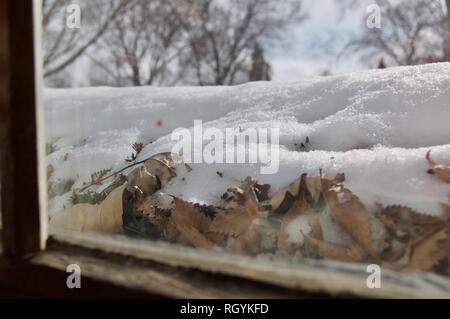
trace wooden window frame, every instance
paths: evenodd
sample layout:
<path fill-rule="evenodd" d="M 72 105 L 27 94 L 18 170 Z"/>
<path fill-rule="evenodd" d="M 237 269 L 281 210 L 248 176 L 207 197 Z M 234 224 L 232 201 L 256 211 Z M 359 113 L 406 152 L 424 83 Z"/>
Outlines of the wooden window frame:
<path fill-rule="evenodd" d="M 42 76 L 40 62 L 40 2 L 32 0 L 1 0 L 0 5 L 0 134 L 2 227 L 0 245 L 0 297 L 4 287 L 17 296 L 82 297 L 140 297 L 253 298 L 353 296 L 380 297 L 449 297 L 426 289 L 426 285 L 417 290 L 404 286 L 396 286 L 396 279 L 386 282 L 382 290 L 370 290 L 365 287 L 364 273 L 353 274 L 336 269 L 332 271 L 313 264 L 295 265 L 295 272 L 286 264 L 280 264 L 275 271 L 273 265 L 260 263 L 248 257 L 236 257 L 230 260 L 229 256 L 212 252 L 200 254 L 195 250 L 186 248 L 175 253 L 163 243 L 135 245 L 137 241 L 115 239 L 92 235 L 66 234 L 57 234 L 47 237 L 45 152 L 43 143 L 37 143 L 44 139 L 41 102 Z M 83 288 L 70 290 L 66 285 L 66 266 L 74 262 L 82 267 Z"/>
<path fill-rule="evenodd" d="M 39 94 L 41 90 L 38 86 L 40 74 L 40 68 L 34 62 L 40 58 L 36 56 L 40 29 L 32 27 L 38 13 L 34 8 L 31 1 L 8 1 L 1 1 L 0 8 L 0 69 L 0 84 L 1 88 L 0 99 L 1 160 L 2 184 L 1 193 L 2 205 L 3 251 L 5 255 L 17 256 L 33 253 L 44 249 L 46 237 L 45 223 L 40 221 L 44 215 L 36 212 L 45 211 L 45 194 L 45 184 L 39 182 L 44 179 L 38 173 L 44 171 L 38 167 L 38 158 L 44 154 L 42 149 L 37 142 L 43 135 L 41 131 L 41 106 Z"/>
<path fill-rule="evenodd" d="M 1 0 L 0 5 L 0 111 L 1 201 L 2 222 L 0 232 L 0 296 L 37 297 L 195 297 L 220 297 L 224 298 L 243 297 L 305 297 L 313 294 L 229 276 L 171 266 L 166 264 L 144 260 L 121 253 L 106 253 L 101 244 L 87 243 L 84 248 L 75 242 L 65 243 L 47 237 L 45 161 L 45 150 L 41 142 L 44 137 L 42 115 L 43 111 L 40 93 L 42 89 L 42 72 L 40 62 L 40 2 L 32 0 L 19 1 L 13 0 Z M 70 290 L 66 285 L 66 266 L 73 263 L 79 264 L 82 270 L 83 288 Z"/>

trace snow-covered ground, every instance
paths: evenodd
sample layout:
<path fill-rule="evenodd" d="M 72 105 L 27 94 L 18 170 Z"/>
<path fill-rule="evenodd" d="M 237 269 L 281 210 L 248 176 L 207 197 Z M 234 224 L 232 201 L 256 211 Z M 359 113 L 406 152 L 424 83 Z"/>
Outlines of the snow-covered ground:
<path fill-rule="evenodd" d="M 442 214 L 440 203 L 449 200 L 450 186 L 427 173 L 426 152 L 431 149 L 433 158 L 439 163 L 450 164 L 450 63 L 393 68 L 384 70 L 364 71 L 341 76 L 321 77 L 306 81 L 285 83 L 265 82 L 229 87 L 156 88 L 152 87 L 124 88 L 46 89 L 44 93 L 47 143 L 54 146 L 54 151 L 48 155 L 48 161 L 55 169 L 50 179 L 75 179 L 74 189 L 81 187 L 83 182 L 89 182 L 91 173 L 104 169 L 118 170 L 126 165 L 125 158 L 130 156 L 132 143 L 141 142 L 146 145 L 138 160 L 163 151 L 170 151 L 174 143 L 169 136 L 176 127 L 192 128 L 194 120 L 203 120 L 204 127 L 239 127 L 243 130 L 250 127 L 280 127 L 280 169 L 276 175 L 261 175 L 258 165 L 242 164 L 193 164 L 191 173 L 181 169 L 165 191 L 192 201 L 215 204 L 228 187 L 237 185 L 248 175 L 272 186 L 272 192 L 290 183 L 303 173 L 318 174 L 320 167 L 328 174 L 345 172 L 347 185 L 369 208 L 378 203 L 407 205 L 423 213 Z M 56 213 L 69 205 L 70 192 L 50 200 L 50 214 Z M 310 143 L 306 151 L 298 152 L 298 145 L 304 142 L 308 135 Z M 223 177 L 218 176 L 217 171 L 222 173 Z"/>

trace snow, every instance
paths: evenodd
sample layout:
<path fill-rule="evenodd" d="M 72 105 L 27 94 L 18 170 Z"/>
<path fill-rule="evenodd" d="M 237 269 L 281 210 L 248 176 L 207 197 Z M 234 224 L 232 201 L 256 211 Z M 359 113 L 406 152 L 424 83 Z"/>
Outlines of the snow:
<path fill-rule="evenodd" d="M 371 210 L 378 203 L 385 205 L 407 205 L 423 213 L 436 215 L 442 213 L 440 203 L 449 200 L 450 185 L 427 173 L 426 152 L 432 148 L 432 156 L 438 163 L 450 164 L 450 82 L 450 62 L 421 66 L 401 67 L 382 70 L 364 71 L 332 77 L 320 77 L 299 82 L 260 82 L 231 87 L 121 88 L 45 89 L 44 93 L 47 142 L 57 149 L 46 158 L 55 167 L 51 179 L 75 179 L 74 189 L 89 181 L 91 173 L 107 168 L 114 171 L 126 166 L 125 158 L 131 156 L 131 143 L 140 142 L 146 145 L 138 160 L 163 151 L 170 151 L 175 142 L 169 137 L 172 131 L 179 127 L 192 128 L 194 120 L 202 120 L 204 128 L 216 127 L 224 131 L 228 127 L 244 129 L 278 127 L 280 131 L 280 171 L 273 175 L 262 175 L 258 164 L 192 164 L 192 172 L 181 169 L 165 190 L 191 201 L 213 204 L 219 203 L 220 197 L 228 187 L 237 185 L 248 175 L 272 186 L 272 192 L 290 183 L 303 173 L 318 174 L 320 167 L 327 174 L 346 173 L 346 184 Z M 69 205 L 70 192 L 50 200 L 50 214 L 56 213 Z M 298 145 L 304 142 L 308 135 L 310 142 L 305 152 L 298 152 Z M 67 153 L 67 161 L 61 158 Z"/>
<path fill-rule="evenodd" d="M 288 242 L 295 243 L 299 243 L 303 244 L 304 240 L 304 235 L 309 235 L 312 229 L 307 219 L 308 218 L 304 216 L 300 216 L 296 218 L 293 221 L 288 224 L 286 231 L 288 235 Z"/>

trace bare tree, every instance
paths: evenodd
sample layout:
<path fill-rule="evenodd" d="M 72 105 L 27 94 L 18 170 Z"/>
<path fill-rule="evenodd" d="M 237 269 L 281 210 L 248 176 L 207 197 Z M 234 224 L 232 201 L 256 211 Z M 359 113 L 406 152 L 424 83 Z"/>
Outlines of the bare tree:
<path fill-rule="evenodd" d="M 252 61 L 251 69 L 249 73 L 249 81 L 271 81 L 271 67 L 269 63 L 265 60 L 264 50 L 258 42 L 254 47 L 253 52 L 251 57 Z"/>
<path fill-rule="evenodd" d="M 83 9 L 83 25 L 81 29 L 70 29 L 65 27 L 65 9 L 70 0 L 43 0 L 44 15 L 45 55 L 44 59 L 45 73 L 58 86 L 70 85 L 69 66 L 82 57 L 88 57 L 91 65 L 84 73 L 89 76 L 91 84 L 124 86 L 192 84 L 207 85 L 229 85 L 249 81 L 253 66 L 252 54 L 257 43 L 261 43 L 265 46 L 285 35 L 288 27 L 305 19 L 300 0 L 161 0 L 98 0 L 94 1 L 78 0 Z M 266 71 L 263 77 L 267 79 L 270 72 Z M 268 63 L 263 56 L 266 69 L 268 70 Z"/>
<path fill-rule="evenodd" d="M 365 52 L 364 59 L 375 63 L 383 58 L 387 65 L 412 65 L 449 59 L 450 46 L 448 33 L 449 29 L 449 14 L 447 9 L 440 0 L 411 0 L 405 1 L 375 0 L 370 3 L 376 2 L 381 9 L 382 25 L 380 29 L 375 28 L 371 29 L 367 28 L 364 21 L 364 31 L 361 36 L 349 43 L 346 50 L 352 49 Z M 352 0 L 345 4 L 350 5 L 357 4 Z"/>
<path fill-rule="evenodd" d="M 90 54 L 89 56 L 97 67 L 105 73 L 106 77 L 112 79 L 117 86 L 132 85 L 136 86 L 158 84 L 175 84 L 179 79 L 181 71 L 173 67 L 184 45 L 181 40 L 181 27 L 178 19 L 171 14 L 172 8 L 169 1 L 161 0 L 137 0 L 135 6 L 122 18 L 112 23 L 108 32 L 99 42 L 98 48 L 102 54 Z"/>
<path fill-rule="evenodd" d="M 185 37 L 190 49 L 184 52 L 181 63 L 189 66 L 188 78 L 196 78 L 199 85 L 229 85 L 247 81 L 250 67 L 250 58 L 254 45 L 259 41 L 266 39 L 274 39 L 282 35 L 283 31 L 294 22 L 301 22 L 305 17 L 301 11 L 301 0 L 230 0 L 226 2 L 215 0 L 179 0 L 174 2 L 173 10 L 183 28 Z"/>
<path fill-rule="evenodd" d="M 75 28 L 71 29 L 66 26 L 66 9 L 71 2 L 70 0 L 43 0 L 42 2 L 43 22 L 42 20 L 44 39 L 44 55 L 43 59 L 44 69 L 44 77 L 49 77 L 57 74 L 65 69 L 72 64 L 79 58 L 94 44 L 104 35 L 111 23 L 127 10 L 131 1 L 123 0 L 95 0 L 95 6 L 102 9 L 95 11 L 101 16 L 91 16 L 93 3 L 89 3 L 89 8 L 86 1 L 78 1 L 82 7 L 82 24 L 81 28 Z"/>

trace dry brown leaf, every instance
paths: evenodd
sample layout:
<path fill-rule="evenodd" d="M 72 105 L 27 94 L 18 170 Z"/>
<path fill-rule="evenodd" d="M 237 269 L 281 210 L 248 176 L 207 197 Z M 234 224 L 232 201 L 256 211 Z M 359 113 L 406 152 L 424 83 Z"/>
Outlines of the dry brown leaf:
<path fill-rule="evenodd" d="M 337 174 L 333 177 L 325 176 L 322 171 L 321 169 L 320 172 L 320 176 L 321 180 L 322 192 L 328 191 L 330 188 L 336 185 L 338 185 L 344 182 L 346 178 L 344 173 L 339 173 Z"/>
<path fill-rule="evenodd" d="M 78 232 L 96 232 L 113 234 L 122 232 L 123 196 L 124 186 L 115 189 L 111 194 L 110 193 L 100 205 L 78 204 L 57 214 L 50 219 L 50 227 L 57 230 L 66 230 Z"/>
<path fill-rule="evenodd" d="M 333 177 L 329 176 L 325 176 L 321 169 L 319 176 L 307 177 L 305 181 L 306 187 L 312 199 L 310 203 L 311 205 L 315 205 L 320 208 L 325 204 L 323 201 L 323 193 L 329 190 L 333 186 L 337 185 L 345 181 L 345 175 L 341 173 L 337 174 Z"/>
<path fill-rule="evenodd" d="M 88 228 L 92 225 L 99 225 L 100 221 L 98 211 L 98 206 L 94 205 L 86 204 L 77 204 L 61 212 L 56 214 L 50 219 L 49 226 L 51 230 L 66 231 L 81 232 L 91 230 Z"/>
<path fill-rule="evenodd" d="M 277 250 L 277 244 L 279 233 L 280 224 L 279 221 L 275 221 L 264 218 L 258 218 L 253 221 L 251 226 L 259 233 L 259 242 L 261 253 L 275 253 Z"/>
<path fill-rule="evenodd" d="M 268 196 L 268 194 L 270 190 L 271 186 L 268 184 L 264 184 L 254 183 L 253 187 L 257 190 L 262 194 L 264 194 Z"/>
<path fill-rule="evenodd" d="M 309 177 L 305 173 L 298 179 L 286 187 L 280 190 L 274 195 L 270 201 L 270 205 L 274 214 L 283 214 L 287 212 L 297 198 L 302 198 L 309 204 L 313 206 L 319 203 L 324 192 L 334 185 L 342 182 L 346 179 L 344 174 L 338 174 L 334 177 L 324 176 L 320 170 L 320 176 Z"/>
<path fill-rule="evenodd" d="M 175 206 L 172 200 L 174 198 L 170 196 L 163 193 L 155 193 L 155 194 L 145 197 L 145 199 L 141 202 L 137 208 L 137 210 L 145 212 L 147 212 L 155 207 L 159 207 L 163 209 L 171 209 Z M 170 198 L 171 202 L 167 200 L 163 200 L 164 196 L 168 196 Z"/>
<path fill-rule="evenodd" d="M 226 193 L 226 195 L 227 204 L 226 208 L 234 208 L 240 206 L 242 206 L 245 202 L 245 192 L 242 188 L 238 187 L 232 187 L 227 189 L 227 192 L 221 197 L 224 198 Z"/>
<path fill-rule="evenodd" d="M 255 193 L 252 188 L 247 193 L 245 205 L 246 210 L 249 216 L 253 219 L 259 216 L 260 212 L 257 198 Z"/>
<path fill-rule="evenodd" d="M 258 181 L 248 176 L 240 186 L 239 188 L 241 188 L 244 192 L 245 193 L 249 192 L 253 192 L 253 198 L 255 203 L 257 202 L 261 202 L 265 201 L 269 199 L 269 195 L 268 193 L 270 189 L 270 185 L 268 184 L 262 184 L 258 183 Z"/>
<path fill-rule="evenodd" d="M 232 195 L 227 194 L 224 198 L 228 199 L 227 204 L 227 208 L 224 210 L 220 210 L 212 222 L 210 231 L 213 232 L 232 236 L 236 237 L 241 235 L 248 230 L 248 228 L 253 220 L 261 214 L 258 197 L 256 192 L 260 192 L 260 194 L 266 194 L 271 186 L 259 184 L 254 180 L 249 177 L 247 177 L 241 186 L 228 189 L 228 190 Z"/>
<path fill-rule="evenodd" d="M 160 188 L 164 188 L 172 178 L 176 176 L 176 173 L 173 167 L 172 168 L 173 163 L 170 156 L 162 154 L 162 155 L 157 157 L 153 157 L 145 161 L 144 165 L 148 172 L 153 175 L 157 177 L 160 183 Z"/>
<path fill-rule="evenodd" d="M 450 183 L 450 165 L 440 165 L 435 162 L 431 157 L 431 150 L 427 152 L 426 158 L 430 167 L 429 173 L 437 175 L 440 179 L 447 183 Z"/>
<path fill-rule="evenodd" d="M 123 192 L 125 188 L 123 185 L 109 194 L 105 199 L 99 206 L 100 221 L 101 231 L 109 233 L 118 233 L 122 231 L 122 225 L 123 203 Z"/>
<path fill-rule="evenodd" d="M 427 267 L 421 256 L 426 256 L 426 250 L 432 250 L 433 243 L 437 243 L 433 239 L 435 234 L 448 227 L 448 223 L 444 218 L 421 214 L 407 207 L 399 206 L 390 206 L 375 214 L 384 226 L 386 231 L 385 246 L 383 250 L 380 254 L 380 258 L 385 261 L 387 266 L 396 269 L 415 267 L 423 267 L 415 269 L 421 269 Z M 414 262 L 415 266 L 411 266 L 412 257 L 415 253 Z M 434 264 L 436 261 L 432 258 L 428 261 Z M 419 255 L 414 251 L 419 247 Z"/>
<path fill-rule="evenodd" d="M 281 215 L 286 213 L 292 206 L 297 198 L 301 196 L 310 203 L 312 201 L 312 197 L 307 188 L 306 183 L 307 174 L 303 174 L 300 178 L 292 183 L 286 187 L 280 190 L 274 195 L 270 201 L 270 205 L 272 208 L 272 213 Z"/>
<path fill-rule="evenodd" d="M 361 202 L 358 197 L 345 187 L 342 186 L 333 188 L 325 192 L 324 195 L 327 204 L 334 219 L 352 238 L 360 246 L 369 254 L 373 255 L 372 231 L 370 225 L 369 213 L 365 206 Z"/>
<path fill-rule="evenodd" d="M 140 166 L 131 172 L 127 177 L 128 181 L 128 185 L 132 187 L 138 187 L 145 196 L 149 196 L 159 189 L 158 180 L 156 176 L 152 174 L 147 170 L 146 166 Z"/>
<path fill-rule="evenodd" d="M 173 208 L 173 204 L 166 205 L 162 204 L 159 196 L 154 195 L 146 197 L 138 206 L 136 210 L 143 213 L 153 225 L 157 226 L 161 232 L 167 225 L 169 221 L 171 212 Z"/>
<path fill-rule="evenodd" d="M 227 249 L 230 253 L 243 254 L 256 255 L 262 251 L 260 242 L 261 235 L 255 226 L 254 228 L 252 223 L 249 228 L 230 245 Z"/>
<path fill-rule="evenodd" d="M 177 229 L 180 233 L 182 237 L 181 240 L 182 242 L 186 242 L 190 244 L 192 246 L 196 248 L 211 249 L 217 246 L 210 240 L 202 234 L 195 228 L 193 227 L 189 227 L 185 225 L 176 225 Z"/>
<path fill-rule="evenodd" d="M 285 200 L 285 197 L 288 196 L 292 198 L 292 199 L 296 196 L 298 195 L 301 181 L 301 178 L 295 181 L 284 188 L 280 190 L 271 198 L 270 203 L 272 207 L 272 209 L 276 210 L 280 208 Z"/>
<path fill-rule="evenodd" d="M 225 202 L 224 209 L 229 210 L 245 207 L 249 213 L 254 217 L 262 212 L 260 211 L 265 211 L 264 201 L 268 200 L 268 190 L 270 189 L 270 185 L 264 184 L 260 184 L 256 181 L 249 177 L 247 177 L 241 185 L 237 187 L 231 187 L 227 189 L 227 192 L 222 195 L 221 198 Z"/>
<path fill-rule="evenodd" d="M 410 242 L 414 244 L 421 241 L 431 235 L 437 230 L 446 226 L 447 222 L 444 217 L 433 216 L 419 213 L 405 206 L 394 206 L 388 206 L 376 214 L 377 218 L 383 223 L 389 236 L 405 243 Z"/>
<path fill-rule="evenodd" d="M 252 219 L 249 215 L 244 207 L 237 207 L 237 208 L 229 210 L 220 211 L 215 217 L 211 223 L 210 228 L 210 232 L 237 237 L 243 234 L 249 227 L 252 221 Z"/>
<path fill-rule="evenodd" d="M 167 240 L 173 242 L 178 242 L 180 238 L 180 233 L 177 227 L 181 225 L 191 228 L 193 227 L 203 234 L 206 234 L 209 230 L 212 219 L 208 217 L 200 210 L 200 206 L 194 204 L 186 201 L 177 197 L 172 196 L 174 200 L 174 207 L 170 216 L 170 218 L 166 228 L 164 232 Z"/>
<path fill-rule="evenodd" d="M 313 177 L 307 177 L 305 180 L 306 187 L 311 197 L 311 203 L 309 203 L 314 205 L 314 204 L 318 203 L 320 198 L 322 194 L 322 177 L 320 176 L 315 176 Z"/>
<path fill-rule="evenodd" d="M 449 234 L 447 229 L 443 228 L 430 236 L 426 238 L 415 246 L 409 263 L 408 268 L 413 269 L 427 271 L 433 270 L 438 264 L 444 260 L 448 259 L 450 251 L 449 242 Z"/>
<path fill-rule="evenodd" d="M 366 257 L 364 250 L 360 248 L 357 244 L 354 244 L 349 247 L 323 241 L 310 236 L 305 235 L 305 238 L 308 243 L 319 250 L 319 254 L 324 258 L 328 259 L 353 262 L 358 262 L 363 261 Z"/>

